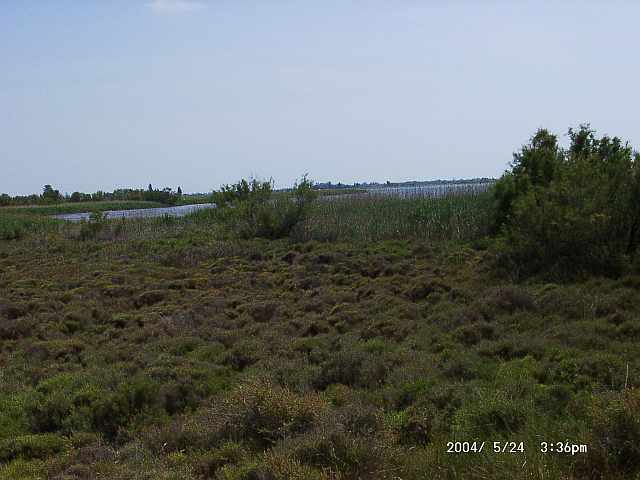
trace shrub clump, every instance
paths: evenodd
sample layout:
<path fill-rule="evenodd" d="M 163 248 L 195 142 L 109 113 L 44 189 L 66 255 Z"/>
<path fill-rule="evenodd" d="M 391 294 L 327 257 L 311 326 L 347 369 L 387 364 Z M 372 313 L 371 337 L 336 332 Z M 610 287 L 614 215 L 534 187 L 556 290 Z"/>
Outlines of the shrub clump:
<path fill-rule="evenodd" d="M 7 462 L 16 458 L 31 459 L 43 459 L 56 454 L 64 450 L 67 446 L 67 442 L 65 438 L 54 434 L 39 434 L 35 435 L 25 435 L 0 441 L 0 462 Z"/>
<path fill-rule="evenodd" d="M 614 392 L 594 397 L 591 402 L 589 410 L 592 425 L 589 452 L 578 469 L 592 478 L 609 478 L 620 474 L 632 477 L 640 471 L 640 392 L 636 390 L 628 390 L 621 392 Z"/>
<path fill-rule="evenodd" d="M 635 255 L 640 239 L 640 209 L 636 208 L 640 200 L 640 154 L 634 153 L 630 145 L 617 137 L 597 137 L 587 124 L 576 130 L 569 129 L 570 146 L 567 150 L 560 147 L 556 136 L 541 128 L 514 158 L 510 168 L 494 186 L 495 212 L 495 229 L 501 232 L 503 240 L 502 257 L 516 274 L 532 274 L 544 271 L 560 276 L 590 273 L 613 275 L 620 273 L 627 260 Z"/>
<path fill-rule="evenodd" d="M 213 199 L 220 211 L 219 216 L 223 223 L 233 235 L 246 239 L 258 237 L 273 239 L 287 237 L 305 218 L 313 201 L 317 195 L 313 188 L 313 183 L 305 176 L 288 191 L 278 192 L 273 192 L 273 181 L 259 181 L 255 179 L 248 181 L 243 179 L 232 185 L 224 185 L 219 191 L 214 192 Z"/>

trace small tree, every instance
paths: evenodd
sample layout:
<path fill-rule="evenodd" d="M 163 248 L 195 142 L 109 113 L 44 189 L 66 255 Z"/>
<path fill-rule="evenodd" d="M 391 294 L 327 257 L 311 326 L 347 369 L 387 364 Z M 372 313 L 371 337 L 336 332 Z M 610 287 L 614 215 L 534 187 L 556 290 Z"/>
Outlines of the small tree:
<path fill-rule="evenodd" d="M 570 147 L 566 150 L 559 148 L 556 137 L 545 130 L 539 130 L 528 145 L 515 155 L 511 168 L 497 183 L 494 190 L 496 204 L 495 227 L 502 232 L 505 242 L 505 258 L 525 273 L 544 271 L 564 275 L 585 271 L 615 275 L 621 271 L 627 259 L 635 254 L 639 242 L 640 218 L 640 191 L 639 156 L 633 152 L 630 146 L 616 137 L 597 138 L 594 131 L 587 125 L 581 125 L 577 130 L 569 129 Z"/>
<path fill-rule="evenodd" d="M 48 184 L 43 187 L 43 192 L 41 196 L 42 200 L 46 203 L 54 203 L 62 200 L 62 196 L 58 190 L 54 190 L 51 185 Z"/>

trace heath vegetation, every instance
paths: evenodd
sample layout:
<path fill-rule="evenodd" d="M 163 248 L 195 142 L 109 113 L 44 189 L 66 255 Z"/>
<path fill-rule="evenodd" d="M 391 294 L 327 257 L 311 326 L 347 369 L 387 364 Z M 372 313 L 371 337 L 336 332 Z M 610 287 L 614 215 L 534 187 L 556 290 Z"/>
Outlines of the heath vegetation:
<path fill-rule="evenodd" d="M 425 479 L 571 479 L 636 478 L 640 473 L 640 271 L 636 255 L 638 236 L 638 155 L 625 143 L 583 127 L 569 132 L 570 147 L 561 149 L 555 136 L 541 129 L 515 156 L 509 171 L 489 190 L 472 185 L 446 193 L 394 198 L 355 191 L 350 195 L 320 196 L 306 176 L 288 191 L 274 191 L 272 182 L 242 181 L 213 193 L 219 207 L 178 218 L 107 220 L 97 213 L 84 224 L 69 224 L 46 217 L 72 205 L 0 209 L 0 478 L 15 479 Z M 449 441 L 487 442 L 482 453 L 447 453 Z M 541 442 L 586 445 L 586 451 L 574 454 L 542 452 Z M 493 442 L 523 442 L 525 452 L 493 453 Z"/>

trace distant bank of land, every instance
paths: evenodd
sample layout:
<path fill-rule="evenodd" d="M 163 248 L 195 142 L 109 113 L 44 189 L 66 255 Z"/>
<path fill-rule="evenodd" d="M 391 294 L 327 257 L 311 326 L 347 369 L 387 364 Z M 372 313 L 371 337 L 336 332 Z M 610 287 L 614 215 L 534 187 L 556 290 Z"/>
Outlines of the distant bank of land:
<path fill-rule="evenodd" d="M 355 182 L 351 184 L 326 182 L 319 182 L 315 184 L 315 189 L 366 189 L 379 188 L 402 187 L 439 186 L 437 185 L 470 185 L 492 183 L 497 180 L 494 178 L 482 177 L 484 178 L 460 179 L 453 179 L 445 180 L 441 179 L 421 181 L 417 180 L 401 182 L 392 182 L 388 181 L 383 183 L 377 182 Z"/>

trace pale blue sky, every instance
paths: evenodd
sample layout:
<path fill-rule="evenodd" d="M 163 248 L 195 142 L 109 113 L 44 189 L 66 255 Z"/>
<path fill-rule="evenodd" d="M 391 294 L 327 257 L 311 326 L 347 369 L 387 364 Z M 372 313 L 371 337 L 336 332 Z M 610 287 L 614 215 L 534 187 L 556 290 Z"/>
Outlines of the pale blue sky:
<path fill-rule="evenodd" d="M 124 186 L 182 186 L 185 191 L 207 191 L 244 176 L 273 177 L 280 186 L 308 171 L 313 179 L 348 182 L 498 176 L 513 153 L 541 125 L 563 134 L 567 128 L 588 121 L 601 133 L 620 135 L 640 147 L 640 59 L 640 1 L 381 1 L 155 0 L 0 0 L 0 192 L 31 193 L 50 183 L 64 192 L 106 190 Z"/>

